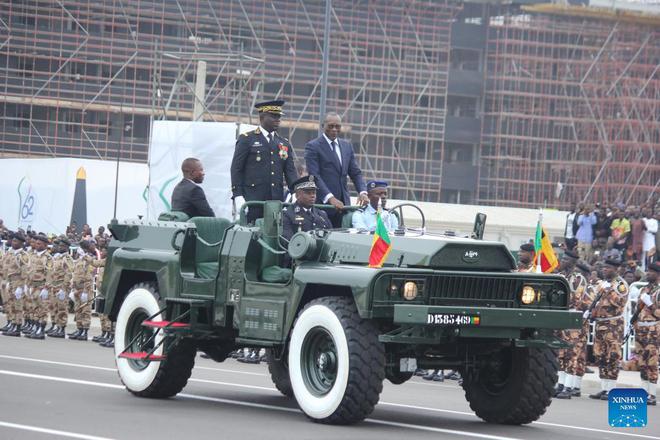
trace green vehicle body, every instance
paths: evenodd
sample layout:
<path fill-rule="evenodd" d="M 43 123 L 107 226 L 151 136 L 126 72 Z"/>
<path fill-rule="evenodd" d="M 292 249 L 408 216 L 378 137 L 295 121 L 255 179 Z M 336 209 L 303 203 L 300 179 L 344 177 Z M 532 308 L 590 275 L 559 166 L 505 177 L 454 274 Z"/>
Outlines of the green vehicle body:
<path fill-rule="evenodd" d="M 512 340 L 517 346 L 562 347 L 562 342 L 553 336 L 553 330 L 581 327 L 581 314 L 567 310 L 569 287 L 564 278 L 557 275 L 512 272 L 516 268 L 513 256 L 502 243 L 445 236 L 411 234 L 391 237 L 392 247 L 383 268 L 369 268 L 368 261 L 373 235 L 346 231 L 318 231 L 311 236 L 316 249 L 311 255 L 294 263 L 290 279 L 285 282 L 265 282 L 260 276 L 262 255 L 271 253 L 274 261 L 283 256 L 267 249 L 283 252 L 276 244 L 268 245 L 264 239 L 278 230 L 277 226 L 264 224 L 256 227 L 230 223 L 221 219 L 202 219 L 201 222 L 220 224 L 213 243 L 199 238 L 195 219 L 191 222 L 161 222 L 131 221 L 109 224 L 114 237 L 110 244 L 103 284 L 103 312 L 115 320 L 124 295 L 132 285 L 144 281 L 156 282 L 161 301 L 176 298 L 204 301 L 206 306 L 189 332 L 204 338 L 215 332 L 222 337 L 231 337 L 238 346 L 276 347 L 285 344 L 297 313 L 306 302 L 321 296 L 348 296 L 353 299 L 361 318 L 375 321 L 381 330 L 380 342 L 393 345 L 392 354 L 411 350 L 411 345 L 435 345 L 453 342 L 496 338 Z M 437 325 L 428 323 L 429 314 L 442 313 L 479 317 L 479 325 Z M 200 248 L 219 242 L 216 260 L 199 262 Z M 538 293 L 536 301 L 528 306 L 521 302 L 520 295 L 523 286 L 532 286 Z M 416 282 L 419 292 L 414 300 L 403 299 L 401 292 L 406 281 Z M 266 213 L 276 215 L 282 204 L 269 201 Z M 199 276 L 209 266 L 211 275 Z"/>

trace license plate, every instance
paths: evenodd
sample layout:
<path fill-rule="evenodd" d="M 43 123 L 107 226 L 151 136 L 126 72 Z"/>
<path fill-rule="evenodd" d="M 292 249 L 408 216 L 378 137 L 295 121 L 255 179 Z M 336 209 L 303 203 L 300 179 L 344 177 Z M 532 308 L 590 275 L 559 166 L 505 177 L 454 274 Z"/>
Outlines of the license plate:
<path fill-rule="evenodd" d="M 427 324 L 432 325 L 448 325 L 471 326 L 476 326 L 480 325 L 480 316 L 445 313 L 427 313 Z"/>

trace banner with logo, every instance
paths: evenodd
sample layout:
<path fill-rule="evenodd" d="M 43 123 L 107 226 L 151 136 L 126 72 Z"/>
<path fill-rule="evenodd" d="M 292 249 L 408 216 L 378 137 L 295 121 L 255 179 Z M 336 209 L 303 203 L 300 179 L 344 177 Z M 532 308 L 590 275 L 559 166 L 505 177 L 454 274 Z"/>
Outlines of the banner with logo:
<path fill-rule="evenodd" d="M 182 179 L 181 164 L 188 156 L 200 159 L 205 171 L 205 179 L 201 185 L 212 208 L 218 217 L 231 218 L 231 187 L 230 168 L 237 136 L 238 124 L 229 122 L 154 121 L 152 129 L 149 157 L 150 180 L 149 187 L 149 219 L 156 220 L 160 213 L 171 209 L 171 195 L 174 188 Z M 255 128 L 255 126 L 242 124 L 239 133 Z"/>
<path fill-rule="evenodd" d="M 0 180 L 0 217 L 9 229 L 30 229 L 46 233 L 64 233 L 72 218 L 80 223 L 88 223 L 95 231 L 99 226 L 108 224 L 113 215 L 115 186 L 116 162 L 110 161 L 64 158 L 50 159 L 0 159 L 0 166 L 3 171 Z M 146 191 L 148 182 L 148 169 L 146 164 L 121 162 L 119 168 L 119 182 L 117 206 L 117 218 L 135 218 L 139 215 L 146 215 L 147 207 Z"/>

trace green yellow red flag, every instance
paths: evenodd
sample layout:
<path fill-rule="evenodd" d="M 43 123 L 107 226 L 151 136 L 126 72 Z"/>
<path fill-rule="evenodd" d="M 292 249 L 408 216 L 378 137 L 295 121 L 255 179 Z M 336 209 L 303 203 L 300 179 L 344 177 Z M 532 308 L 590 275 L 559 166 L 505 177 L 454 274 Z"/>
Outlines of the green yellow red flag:
<path fill-rule="evenodd" d="M 382 267 L 391 249 L 391 241 L 386 227 L 381 216 L 381 208 L 378 209 L 376 227 L 369 257 L 369 267 L 377 268 Z"/>
<path fill-rule="evenodd" d="M 535 255 L 534 260 L 537 267 L 537 272 L 547 273 L 552 272 L 558 267 L 558 260 L 555 254 L 550 241 L 544 229 L 540 220 L 538 220 L 534 243 L 535 251 Z"/>

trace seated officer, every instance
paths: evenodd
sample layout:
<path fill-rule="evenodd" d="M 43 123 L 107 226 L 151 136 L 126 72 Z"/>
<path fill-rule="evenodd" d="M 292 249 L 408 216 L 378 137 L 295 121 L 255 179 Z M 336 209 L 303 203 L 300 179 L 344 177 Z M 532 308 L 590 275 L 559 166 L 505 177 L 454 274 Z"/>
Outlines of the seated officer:
<path fill-rule="evenodd" d="M 331 229 L 332 225 L 325 211 L 313 207 L 316 197 L 316 190 L 315 177 L 312 175 L 307 175 L 297 180 L 292 184 L 292 188 L 296 196 L 296 202 L 283 210 L 283 231 L 282 235 L 286 240 L 290 240 L 295 233 L 301 231 L 305 232 L 317 229 Z"/>
<path fill-rule="evenodd" d="M 365 207 L 355 212 L 352 217 L 352 226 L 358 229 L 370 231 L 374 231 L 376 226 L 378 206 L 380 205 L 382 209 L 381 217 L 388 231 L 392 232 L 398 228 L 398 220 L 396 216 L 385 208 L 387 196 L 387 190 L 388 184 L 383 181 L 369 181 L 367 185 L 369 204 Z"/>

